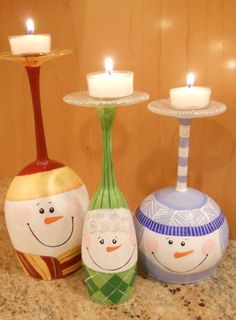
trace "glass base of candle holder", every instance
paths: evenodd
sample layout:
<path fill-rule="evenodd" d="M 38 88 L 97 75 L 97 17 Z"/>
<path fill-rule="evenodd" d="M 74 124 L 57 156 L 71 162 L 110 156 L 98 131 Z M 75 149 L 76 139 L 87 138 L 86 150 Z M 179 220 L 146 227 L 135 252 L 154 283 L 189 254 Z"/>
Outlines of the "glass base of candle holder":
<path fill-rule="evenodd" d="M 31 54 L 27 55 L 27 54 L 18 55 L 14 55 L 8 52 L 6 52 L 0 53 L 0 60 L 3 60 L 16 62 L 20 63 L 24 66 L 35 67 L 41 66 L 43 63 L 62 56 L 72 53 L 72 49 L 55 49 L 57 50 L 53 50 L 50 52 L 42 54 Z"/>
<path fill-rule="evenodd" d="M 200 281 L 211 275 L 224 253 L 227 247 L 229 234 L 227 221 L 222 211 L 216 203 L 209 197 L 205 194 L 195 189 L 189 188 L 185 191 L 178 191 L 174 188 L 166 188 L 155 192 L 145 198 L 137 210 L 135 217 L 135 224 L 139 248 L 139 261 L 141 268 L 145 270 L 147 274 L 154 278 L 165 282 L 176 283 L 190 283 Z"/>
<path fill-rule="evenodd" d="M 226 111 L 226 107 L 223 103 L 216 101 L 210 101 L 209 105 L 207 107 L 199 109 L 182 109 L 172 108 L 170 104 L 170 100 L 168 99 L 161 99 L 152 102 L 148 104 L 148 108 L 150 111 L 159 115 L 173 117 L 180 119 L 192 119 L 206 117 L 214 116 L 219 115 Z"/>
<path fill-rule="evenodd" d="M 103 159 L 102 172 L 100 186 L 92 198 L 85 219 L 82 242 L 82 258 L 84 267 L 85 281 L 86 287 L 91 299 L 99 303 L 108 304 L 119 304 L 128 300 L 133 295 L 135 284 L 137 256 L 137 245 L 135 231 L 132 216 L 125 199 L 122 193 L 116 183 L 113 166 L 112 151 L 112 127 L 116 110 L 116 107 L 125 106 L 140 103 L 148 99 L 148 94 L 136 90 L 132 95 L 126 97 L 114 99 L 97 99 L 89 97 L 87 92 L 79 92 L 68 95 L 63 99 L 66 103 L 78 106 L 92 106 L 97 108 L 101 124 L 103 140 Z"/>
<path fill-rule="evenodd" d="M 136 90 L 131 95 L 120 98 L 105 98 L 107 99 L 99 98 L 94 98 L 90 96 L 89 95 L 87 91 L 82 91 L 71 93 L 67 95 L 63 98 L 64 102 L 71 105 L 83 107 L 96 107 L 100 108 L 109 106 L 114 108 L 117 107 L 122 107 L 134 105 L 147 101 L 149 97 L 148 93 Z"/>

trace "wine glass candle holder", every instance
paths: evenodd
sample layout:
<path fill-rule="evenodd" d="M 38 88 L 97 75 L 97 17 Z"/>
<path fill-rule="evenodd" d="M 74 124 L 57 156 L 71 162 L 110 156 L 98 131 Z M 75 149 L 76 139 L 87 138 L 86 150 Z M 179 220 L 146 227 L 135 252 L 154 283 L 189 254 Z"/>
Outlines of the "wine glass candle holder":
<path fill-rule="evenodd" d="M 216 203 L 209 197 L 205 194 L 197 190 L 187 186 L 188 161 L 189 151 L 189 144 L 191 120 L 195 118 L 214 116 L 222 113 L 226 110 L 226 106 L 221 103 L 212 101 L 208 107 L 201 109 L 180 110 L 171 108 L 169 100 L 160 100 L 149 103 L 148 108 L 153 113 L 165 116 L 176 117 L 179 121 L 179 147 L 177 184 L 175 188 L 165 188 L 155 192 L 145 198 L 137 210 L 135 217 L 135 223 L 139 247 L 139 259 L 141 267 L 152 277 L 166 282 L 181 283 L 189 283 L 202 280 L 211 274 L 224 253 L 228 243 L 228 225 L 225 217 L 222 211 Z"/>
<path fill-rule="evenodd" d="M 67 95 L 64 99 L 66 103 L 78 106 L 96 107 L 98 112 L 101 124 L 103 140 L 103 159 L 101 181 L 97 191 L 92 198 L 85 219 L 82 241 L 82 259 L 84 267 L 85 281 L 88 292 L 91 298 L 98 302 L 108 304 L 115 304 L 125 302 L 133 293 L 136 273 L 137 251 L 137 247 L 135 231 L 132 216 L 125 199 L 116 183 L 113 165 L 112 154 L 112 127 L 115 114 L 117 107 L 132 105 L 143 102 L 149 98 L 148 94 L 136 91 L 131 95 L 126 97 L 114 99 L 96 99 L 89 96 L 87 92 L 80 92 Z"/>
<path fill-rule="evenodd" d="M 72 50 L 55 50 L 46 54 L 24 55 L 13 55 L 9 53 L 5 53 L 1 54 L 0 59 L 13 61 L 21 63 L 26 68 L 30 86 L 34 113 L 37 159 L 22 170 L 18 174 L 12 181 L 7 193 L 5 205 L 5 213 L 7 226 L 11 240 L 15 249 L 20 263 L 24 271 L 29 275 L 35 278 L 49 280 L 63 277 L 77 271 L 81 266 L 81 241 L 83 220 L 84 214 L 87 209 L 89 200 L 86 188 L 76 173 L 68 167 L 59 162 L 49 159 L 46 145 L 40 101 L 40 87 L 39 82 L 41 65 L 45 62 L 70 53 Z"/>

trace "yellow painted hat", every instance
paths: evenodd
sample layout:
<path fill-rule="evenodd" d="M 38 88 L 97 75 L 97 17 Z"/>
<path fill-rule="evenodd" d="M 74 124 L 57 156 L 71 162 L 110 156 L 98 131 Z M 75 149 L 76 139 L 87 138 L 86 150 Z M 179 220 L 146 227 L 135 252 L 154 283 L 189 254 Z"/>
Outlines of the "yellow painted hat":
<path fill-rule="evenodd" d="M 24 175 L 19 175 L 14 178 L 9 188 L 6 196 L 6 200 L 16 201 L 25 200 L 35 199 L 49 196 L 54 195 L 76 189 L 82 186 L 82 182 L 77 174 L 73 170 L 66 166 L 65 166 L 51 170 Z"/>

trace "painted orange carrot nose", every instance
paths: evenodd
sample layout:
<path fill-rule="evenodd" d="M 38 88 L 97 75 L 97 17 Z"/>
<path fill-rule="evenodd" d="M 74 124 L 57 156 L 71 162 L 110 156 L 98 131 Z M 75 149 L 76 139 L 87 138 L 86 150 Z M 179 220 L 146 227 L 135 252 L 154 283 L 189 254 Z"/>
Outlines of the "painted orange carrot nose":
<path fill-rule="evenodd" d="M 181 258 L 190 254 L 194 252 L 194 250 L 190 250 L 188 251 L 178 252 L 174 252 L 174 257 L 177 258 Z"/>
<path fill-rule="evenodd" d="M 51 217 L 45 218 L 44 222 L 45 224 L 49 224 L 53 223 L 62 218 L 64 217 L 62 216 L 53 216 L 55 217 Z"/>
<path fill-rule="evenodd" d="M 109 252 L 109 253 L 114 251 L 120 248 L 122 246 L 120 245 L 116 246 L 111 246 L 113 247 L 110 246 L 106 247 L 106 251 Z"/>

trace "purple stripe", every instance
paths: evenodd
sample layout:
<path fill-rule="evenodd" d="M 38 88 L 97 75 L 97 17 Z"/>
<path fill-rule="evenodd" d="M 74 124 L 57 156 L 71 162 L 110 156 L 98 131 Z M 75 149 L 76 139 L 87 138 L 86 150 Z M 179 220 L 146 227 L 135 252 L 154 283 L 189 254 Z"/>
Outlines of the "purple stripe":
<path fill-rule="evenodd" d="M 175 233 L 178 237 L 179 235 L 179 228 L 175 227 L 176 229 L 174 231 L 174 235 Z"/>
<path fill-rule="evenodd" d="M 213 223 L 214 227 L 216 227 L 217 229 L 218 226 L 216 222 L 214 220 Z"/>
<path fill-rule="evenodd" d="M 188 148 L 189 146 L 189 137 L 181 137 L 180 135 L 179 142 L 179 147 L 184 148 Z"/>
<path fill-rule="evenodd" d="M 178 165 L 181 166 L 187 166 L 188 162 L 188 157 L 179 157 L 178 160 Z"/>
<path fill-rule="evenodd" d="M 152 227 L 154 226 L 154 222 L 153 220 Z"/>
<path fill-rule="evenodd" d="M 157 233 L 165 235 L 180 236 L 202 236 L 208 234 L 209 234 L 220 228 L 220 227 L 223 223 L 225 218 L 223 212 L 221 212 L 219 216 L 214 220 L 206 225 L 193 227 L 189 227 L 171 226 L 160 224 L 152 220 L 143 214 L 140 208 L 138 208 L 136 212 L 136 217 L 139 222 L 145 227 Z"/>
<path fill-rule="evenodd" d="M 161 234 L 165 234 L 164 231 L 164 225 L 161 225 L 160 228 L 160 232 Z"/>
<path fill-rule="evenodd" d="M 183 183 L 187 182 L 187 176 L 180 176 L 179 174 L 178 179 L 177 177 L 178 182 Z"/>

